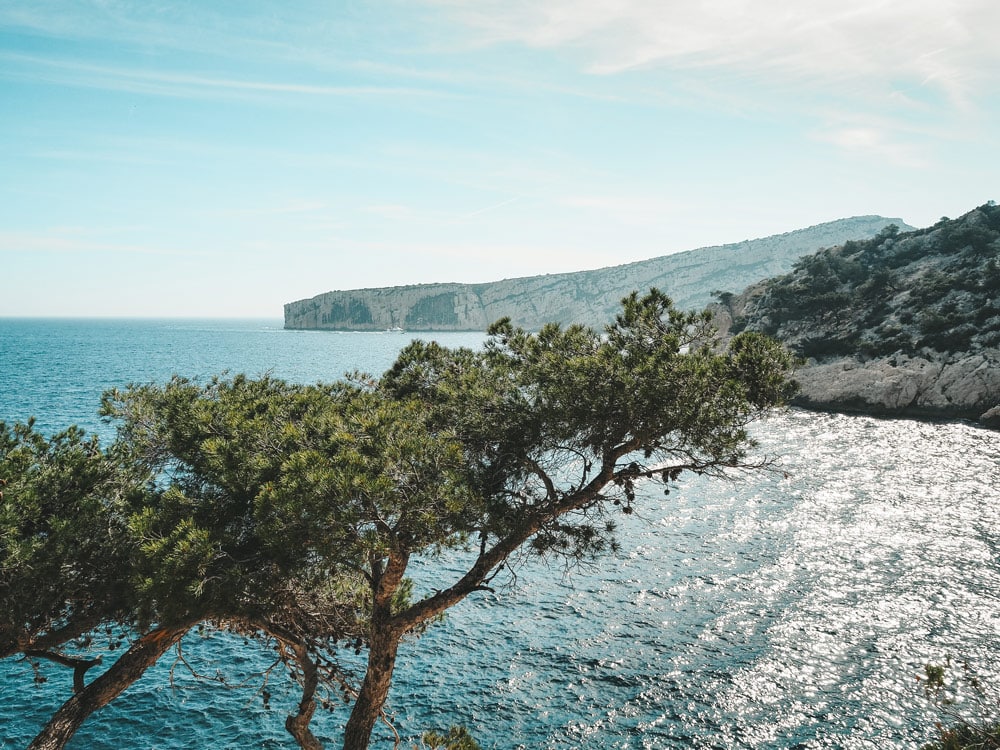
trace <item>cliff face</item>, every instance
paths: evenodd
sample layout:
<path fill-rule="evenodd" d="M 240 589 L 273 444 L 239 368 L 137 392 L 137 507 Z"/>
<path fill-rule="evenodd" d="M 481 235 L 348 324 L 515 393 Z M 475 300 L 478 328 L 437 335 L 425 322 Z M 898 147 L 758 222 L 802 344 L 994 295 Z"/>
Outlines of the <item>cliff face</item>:
<path fill-rule="evenodd" d="M 787 272 L 797 258 L 821 248 L 872 237 L 890 224 L 905 226 L 900 220 L 869 216 L 845 219 L 758 240 L 699 249 L 629 264 L 589 271 L 522 278 L 479 284 L 432 284 L 329 292 L 285 305 L 285 329 L 384 330 L 397 327 L 417 331 L 454 330 L 485 330 L 493 321 L 509 315 L 515 324 L 534 331 L 547 322 L 580 322 L 597 328 L 612 321 L 622 298 L 634 290 L 642 291 L 655 286 L 669 294 L 680 309 L 701 309 L 710 303 L 714 289 L 740 289 L 757 280 Z"/>
<path fill-rule="evenodd" d="M 791 273 L 755 285 L 718 308 L 722 328 L 732 322 L 732 330 L 760 330 L 779 339 L 807 361 L 798 375 L 802 390 L 797 402 L 808 407 L 936 417 L 972 418 L 1000 428 L 1000 208 L 989 203 L 956 220 L 943 220 L 929 229 L 902 234 L 890 230 L 869 241 L 852 242 L 799 259 Z"/>

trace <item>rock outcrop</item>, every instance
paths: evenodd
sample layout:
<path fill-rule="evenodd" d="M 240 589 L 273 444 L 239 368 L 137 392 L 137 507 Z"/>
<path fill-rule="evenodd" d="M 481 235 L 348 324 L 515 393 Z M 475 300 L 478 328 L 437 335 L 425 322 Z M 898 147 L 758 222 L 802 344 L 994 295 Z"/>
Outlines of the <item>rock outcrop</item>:
<path fill-rule="evenodd" d="M 931 417 L 976 419 L 989 426 L 1000 427 L 1000 208 L 989 203 L 956 220 L 944 219 L 928 229 L 902 234 L 889 230 L 869 241 L 852 242 L 799 259 L 791 273 L 752 286 L 737 296 L 726 296 L 716 309 L 719 326 L 730 331 L 759 330 L 780 339 L 806 361 L 798 374 L 801 390 L 796 403 L 810 408 Z"/>
<path fill-rule="evenodd" d="M 889 415 L 895 414 L 978 420 L 991 427 L 1000 427 L 1000 352 L 992 351 L 930 358 L 902 356 L 864 361 L 849 357 L 814 363 L 803 368 L 797 375 L 801 390 L 796 402 L 806 408 L 864 412 Z"/>
<path fill-rule="evenodd" d="M 505 280 L 481 284 L 446 283 L 326 292 L 310 299 L 285 304 L 285 329 L 382 330 L 397 328 L 418 331 L 457 330 L 485 330 L 493 321 L 508 315 L 515 324 L 534 331 L 547 322 L 578 323 L 599 327 L 612 321 L 623 297 L 634 290 L 642 291 L 655 286 L 668 293 L 680 309 L 701 309 L 711 302 L 713 290 L 742 288 L 755 281 L 789 271 L 796 259 L 821 248 L 873 237 L 890 224 L 906 227 L 900 220 L 867 215 L 833 222 L 762 239 L 699 249 L 603 269 Z"/>

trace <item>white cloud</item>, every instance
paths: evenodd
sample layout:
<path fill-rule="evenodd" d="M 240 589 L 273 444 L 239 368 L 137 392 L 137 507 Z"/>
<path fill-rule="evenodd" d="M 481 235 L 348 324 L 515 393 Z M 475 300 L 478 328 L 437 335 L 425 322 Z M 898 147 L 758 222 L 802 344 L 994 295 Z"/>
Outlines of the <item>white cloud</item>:
<path fill-rule="evenodd" d="M 889 91 L 898 80 L 914 81 L 944 93 L 952 102 L 964 103 L 973 97 L 976 86 L 1000 72 L 1000 47 L 995 40 L 995 30 L 1000 27 L 1000 5 L 992 0 L 751 0 L 703 0 L 699 2 L 664 2 L 660 0 L 535 0 L 488 0 L 471 4 L 457 0 L 431 0 L 480 33 L 482 43 L 514 42 L 537 48 L 566 48 L 579 55 L 591 73 L 606 74 L 657 66 L 692 69 L 727 68 L 769 80 L 776 78 L 844 85 L 877 84 Z"/>
<path fill-rule="evenodd" d="M 918 168 L 927 166 L 926 160 L 916 149 L 899 139 L 895 134 L 877 127 L 859 125 L 835 128 L 819 133 L 816 138 L 830 143 L 845 151 L 852 152 L 900 166 Z"/>

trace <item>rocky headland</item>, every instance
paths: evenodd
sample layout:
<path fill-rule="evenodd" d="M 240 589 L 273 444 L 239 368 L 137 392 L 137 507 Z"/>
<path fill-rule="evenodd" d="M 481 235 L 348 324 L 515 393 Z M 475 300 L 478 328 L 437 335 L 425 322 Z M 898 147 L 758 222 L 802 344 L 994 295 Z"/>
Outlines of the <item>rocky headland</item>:
<path fill-rule="evenodd" d="M 1000 209 L 990 202 L 955 220 L 944 219 L 926 229 L 904 233 L 890 227 L 871 240 L 849 242 L 799 259 L 789 273 L 754 285 L 738 295 L 722 294 L 715 309 L 720 327 L 727 331 L 758 330 L 778 338 L 805 360 L 797 376 L 801 389 L 796 403 L 809 408 L 926 417 L 974 419 L 987 426 L 1000 428 Z"/>
<path fill-rule="evenodd" d="M 656 286 L 669 294 L 680 309 L 701 309 L 710 303 L 723 334 L 756 329 L 779 339 L 802 358 L 796 404 L 805 408 L 927 418 L 970 419 L 1000 429 L 1000 209 L 991 202 L 955 220 L 943 219 L 930 228 L 914 230 L 896 219 L 869 216 L 846 219 L 758 240 L 706 248 L 603 269 L 505 280 L 481 284 L 433 284 L 329 292 L 285 305 L 286 329 L 375 330 L 402 328 L 412 331 L 482 330 L 505 315 L 524 328 L 537 329 L 546 322 L 580 322 L 597 328 L 611 321 L 623 295 Z"/>
<path fill-rule="evenodd" d="M 506 316 L 521 327 L 535 331 L 547 322 L 578 322 L 598 328 L 612 321 L 623 297 L 634 290 L 643 291 L 654 286 L 668 293 L 680 309 L 701 309 L 711 302 L 714 289 L 742 289 L 753 282 L 790 271 L 797 258 L 824 248 L 873 237 L 890 224 L 906 227 L 901 221 L 872 215 L 835 221 L 766 238 L 688 251 L 628 264 L 594 270 L 511 279 L 479 284 L 446 283 L 336 291 L 285 304 L 284 323 L 286 329 L 379 330 L 402 328 L 411 331 L 485 330 L 493 321 Z"/>

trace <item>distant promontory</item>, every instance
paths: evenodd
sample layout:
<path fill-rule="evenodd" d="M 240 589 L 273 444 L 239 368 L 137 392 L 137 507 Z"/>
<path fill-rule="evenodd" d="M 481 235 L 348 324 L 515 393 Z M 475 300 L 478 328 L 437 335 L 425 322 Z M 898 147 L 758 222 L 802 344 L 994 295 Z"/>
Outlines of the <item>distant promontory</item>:
<path fill-rule="evenodd" d="M 612 321 L 622 298 L 632 291 L 657 287 L 669 294 L 679 309 L 701 309 L 711 302 L 713 290 L 740 290 L 760 280 L 788 272 L 799 257 L 848 242 L 869 239 L 890 225 L 908 228 L 900 219 L 861 215 L 765 238 L 687 251 L 638 262 L 593 270 L 519 278 L 476 284 L 442 283 L 326 292 L 315 297 L 285 304 L 284 314 L 285 329 L 304 329 L 373 331 L 399 329 L 410 331 L 481 331 L 501 317 L 510 317 L 516 325 L 535 331 L 547 322 L 578 323 L 600 327 Z"/>

